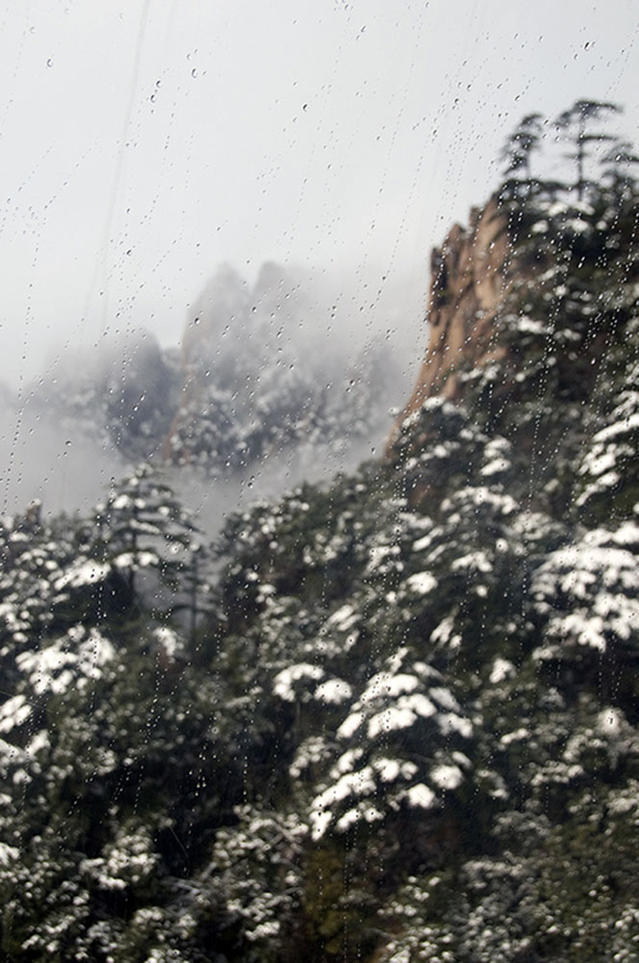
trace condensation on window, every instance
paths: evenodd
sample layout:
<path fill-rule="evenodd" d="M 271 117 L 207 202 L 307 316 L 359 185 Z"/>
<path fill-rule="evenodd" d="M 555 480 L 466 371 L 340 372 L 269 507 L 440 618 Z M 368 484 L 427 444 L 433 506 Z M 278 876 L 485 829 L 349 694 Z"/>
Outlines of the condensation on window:
<path fill-rule="evenodd" d="M 0 931 L 6 959 L 187 963 L 585 961 L 638 958 L 639 756 L 636 670 L 639 657 L 639 200 L 637 11 L 629 4 L 427 2 L 205 3 L 46 0 L 5 7 L 0 34 L 0 144 L 2 148 L 0 347 Z"/>

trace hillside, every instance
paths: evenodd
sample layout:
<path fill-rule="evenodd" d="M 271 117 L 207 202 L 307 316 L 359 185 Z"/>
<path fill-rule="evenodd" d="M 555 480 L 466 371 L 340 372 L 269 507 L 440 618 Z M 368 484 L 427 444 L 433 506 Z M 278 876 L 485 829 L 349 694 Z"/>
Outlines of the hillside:
<path fill-rule="evenodd" d="M 418 383 L 383 457 L 323 486 L 306 484 L 280 500 L 231 517 L 214 546 L 204 545 L 195 523 L 148 465 L 115 485 L 91 517 L 43 522 L 37 506 L 3 524 L 0 656 L 4 682 L 0 709 L 2 946 L 8 960 L 238 961 L 361 960 L 367 963 L 636 960 L 639 956 L 637 861 L 639 857 L 639 453 L 639 193 L 633 179 L 615 167 L 601 182 L 563 186 L 514 175 L 432 255 L 430 344 Z"/>

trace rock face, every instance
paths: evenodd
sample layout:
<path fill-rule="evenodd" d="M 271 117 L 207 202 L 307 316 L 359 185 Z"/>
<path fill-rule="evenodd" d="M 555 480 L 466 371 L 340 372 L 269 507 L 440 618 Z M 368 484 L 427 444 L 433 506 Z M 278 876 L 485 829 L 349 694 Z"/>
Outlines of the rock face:
<path fill-rule="evenodd" d="M 462 358 L 476 367 L 503 356 L 504 349 L 493 343 L 493 319 L 508 284 L 510 269 L 510 251 L 505 217 L 499 212 L 496 199 L 491 197 L 484 209 L 472 209 L 469 228 L 454 224 L 440 248 L 434 248 L 431 255 L 431 282 L 427 314 L 430 330 L 429 344 L 414 390 L 395 427 L 391 441 L 395 438 L 398 426 L 428 398 L 439 395 L 453 401 L 459 396 L 460 384 L 455 372 Z"/>

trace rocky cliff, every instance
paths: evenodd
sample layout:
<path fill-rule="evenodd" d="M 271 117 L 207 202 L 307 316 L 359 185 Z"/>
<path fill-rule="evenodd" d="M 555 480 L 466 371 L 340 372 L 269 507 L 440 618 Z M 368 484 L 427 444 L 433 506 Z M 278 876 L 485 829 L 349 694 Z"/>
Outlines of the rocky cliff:
<path fill-rule="evenodd" d="M 392 437 L 396 437 L 398 427 L 405 418 L 419 408 L 427 398 L 439 395 L 453 401 L 459 396 L 460 382 L 456 372 L 462 359 L 476 367 L 503 356 L 504 348 L 494 344 L 494 317 L 513 272 L 512 254 L 507 229 L 507 219 L 494 196 L 483 208 L 472 208 L 469 227 L 454 224 L 440 248 L 433 248 L 430 261 L 431 280 L 427 312 L 430 334 L 427 350 L 412 394 L 401 414 Z"/>

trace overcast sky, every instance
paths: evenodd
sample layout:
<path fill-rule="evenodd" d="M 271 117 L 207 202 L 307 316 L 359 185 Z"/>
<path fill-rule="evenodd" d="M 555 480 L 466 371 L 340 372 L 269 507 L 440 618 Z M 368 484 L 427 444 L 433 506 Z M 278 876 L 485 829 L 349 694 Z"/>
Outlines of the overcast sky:
<path fill-rule="evenodd" d="M 43 362 L 53 343 L 93 343 L 102 331 L 146 326 L 166 342 L 177 342 L 190 305 L 219 262 L 229 261 L 252 279 L 264 259 L 310 266 L 366 304 L 370 276 L 388 286 L 406 274 L 425 287 L 428 254 L 454 219 L 465 219 L 469 205 L 483 202 L 498 180 L 497 154 L 506 134 L 523 114 L 539 109 L 552 117 L 580 97 L 615 100 L 627 108 L 620 125 L 632 138 L 639 123 L 638 3 L 634 0 L 524 0 L 352 0 L 54 0 L 7 1 L 0 22 L 0 138 L 2 181 L 0 208 L 0 377 L 23 384 Z M 416 309 L 407 292 L 407 322 Z"/>

